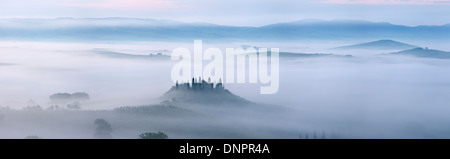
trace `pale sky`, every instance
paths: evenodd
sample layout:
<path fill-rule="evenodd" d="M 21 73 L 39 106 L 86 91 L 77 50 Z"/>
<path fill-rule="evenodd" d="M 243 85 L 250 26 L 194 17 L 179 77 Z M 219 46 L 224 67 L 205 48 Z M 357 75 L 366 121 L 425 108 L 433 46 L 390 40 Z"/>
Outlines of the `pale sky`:
<path fill-rule="evenodd" d="M 377 22 L 389 22 L 395 24 L 399 24 L 412 26 L 419 25 L 440 25 L 450 23 L 450 0 L 269 0 L 153 0 L 0 0 L 0 18 L 53 18 L 64 17 L 87 18 L 114 17 L 126 17 L 177 20 L 187 22 L 206 22 L 225 25 L 254 26 L 258 26 L 275 23 L 293 21 L 310 18 L 314 18 L 327 20 L 338 19 L 344 19 L 365 20 Z"/>

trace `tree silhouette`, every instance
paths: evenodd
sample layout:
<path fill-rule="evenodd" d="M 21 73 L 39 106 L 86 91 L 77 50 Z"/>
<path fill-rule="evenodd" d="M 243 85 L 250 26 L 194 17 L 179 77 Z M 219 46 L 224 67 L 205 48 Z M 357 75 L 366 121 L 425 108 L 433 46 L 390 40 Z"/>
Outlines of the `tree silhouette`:
<path fill-rule="evenodd" d="M 49 97 L 52 101 L 65 100 L 70 100 L 71 96 L 69 93 L 58 93 L 54 94 Z"/>
<path fill-rule="evenodd" d="M 89 94 L 88 94 L 84 92 L 78 92 L 74 93 L 70 95 L 73 100 L 83 100 L 81 101 L 85 100 L 89 100 L 90 98 Z"/>
<path fill-rule="evenodd" d="M 73 102 L 72 104 L 68 104 L 67 107 L 68 109 L 75 110 L 80 110 L 81 108 L 81 104 L 78 102 Z"/>
<path fill-rule="evenodd" d="M 106 120 L 102 119 L 96 119 L 94 122 L 95 125 L 97 125 L 96 131 L 94 135 L 94 138 L 99 139 L 111 139 L 112 137 L 111 133 L 113 130 L 111 126 Z"/>
<path fill-rule="evenodd" d="M 145 133 L 141 133 L 143 134 L 139 135 L 139 139 L 168 139 L 168 136 L 164 133 L 160 132 L 156 133 L 151 132 L 147 132 Z"/>

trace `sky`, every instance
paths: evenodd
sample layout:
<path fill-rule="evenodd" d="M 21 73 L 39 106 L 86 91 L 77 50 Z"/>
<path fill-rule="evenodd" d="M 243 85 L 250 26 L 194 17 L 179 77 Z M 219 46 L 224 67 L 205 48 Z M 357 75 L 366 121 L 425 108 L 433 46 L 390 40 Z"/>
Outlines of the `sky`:
<path fill-rule="evenodd" d="M 2 0 L 0 3 L 0 18 L 56 18 L 63 17 L 86 18 L 119 17 L 123 17 L 177 20 L 187 22 L 206 22 L 224 25 L 245 26 L 259 26 L 276 23 L 293 21 L 310 18 L 327 20 L 342 19 L 367 20 L 377 22 L 389 22 L 395 24 L 414 26 L 419 25 L 441 25 L 450 23 L 450 0 L 300 0 L 229 0 L 225 1 L 221 0 Z"/>

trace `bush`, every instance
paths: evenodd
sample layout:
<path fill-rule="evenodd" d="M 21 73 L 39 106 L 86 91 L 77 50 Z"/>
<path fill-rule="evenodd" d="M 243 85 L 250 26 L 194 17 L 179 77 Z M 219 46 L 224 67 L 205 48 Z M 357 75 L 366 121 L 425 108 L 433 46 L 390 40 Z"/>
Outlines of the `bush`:
<path fill-rule="evenodd" d="M 145 133 L 141 133 L 143 134 L 139 135 L 139 139 L 168 139 L 168 136 L 164 133 L 160 132 L 156 133 L 151 132 L 147 132 Z"/>

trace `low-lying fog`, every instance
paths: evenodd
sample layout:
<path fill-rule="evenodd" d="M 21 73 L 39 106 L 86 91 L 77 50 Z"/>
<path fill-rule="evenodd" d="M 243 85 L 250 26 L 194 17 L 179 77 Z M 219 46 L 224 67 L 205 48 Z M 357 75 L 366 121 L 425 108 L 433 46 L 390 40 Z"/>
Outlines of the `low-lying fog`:
<path fill-rule="evenodd" d="M 450 61 L 448 60 L 376 55 L 390 52 L 382 51 L 372 51 L 370 56 L 361 51 L 342 51 L 335 54 L 352 54 L 351 58 L 316 57 L 280 60 L 280 87 L 277 94 L 269 95 L 259 95 L 260 84 L 225 84 L 225 88 L 235 94 L 253 102 L 273 105 L 290 111 L 273 113 L 260 110 L 249 109 L 242 113 L 232 113 L 236 107 L 214 111 L 191 110 L 199 115 L 183 116 L 130 114 L 116 113 L 113 109 L 122 106 L 153 105 L 162 102 L 159 98 L 173 85 L 170 74 L 174 62 L 167 60 L 157 60 L 133 58 L 116 58 L 95 54 L 96 49 L 139 55 L 161 52 L 169 56 L 171 50 L 178 47 L 192 48 L 193 43 L 107 43 L 101 44 L 30 42 L 0 42 L 0 105 L 4 110 L 0 110 L 0 138 L 23 138 L 27 136 L 37 136 L 41 138 L 92 138 L 96 130 L 95 119 L 106 119 L 113 129 L 111 135 L 115 138 L 138 138 L 139 133 L 160 131 L 165 133 L 171 138 L 305 138 L 305 136 L 323 138 L 450 138 L 450 107 L 449 103 L 450 91 Z M 81 110 L 50 111 L 46 109 L 52 105 L 49 96 L 56 93 L 74 93 L 85 92 L 89 94 L 91 100 L 81 103 Z M 335 53 L 330 48 L 347 44 L 342 43 L 306 44 L 270 44 L 266 43 L 250 44 L 260 47 L 273 47 L 280 46 L 280 52 L 319 53 Z M 240 47 L 240 43 L 228 44 L 204 44 L 204 49 L 210 46 L 222 48 L 229 47 Z M 39 105 L 43 110 L 23 110 L 25 107 Z M 445 51 L 450 51 L 446 46 L 434 46 Z"/>

